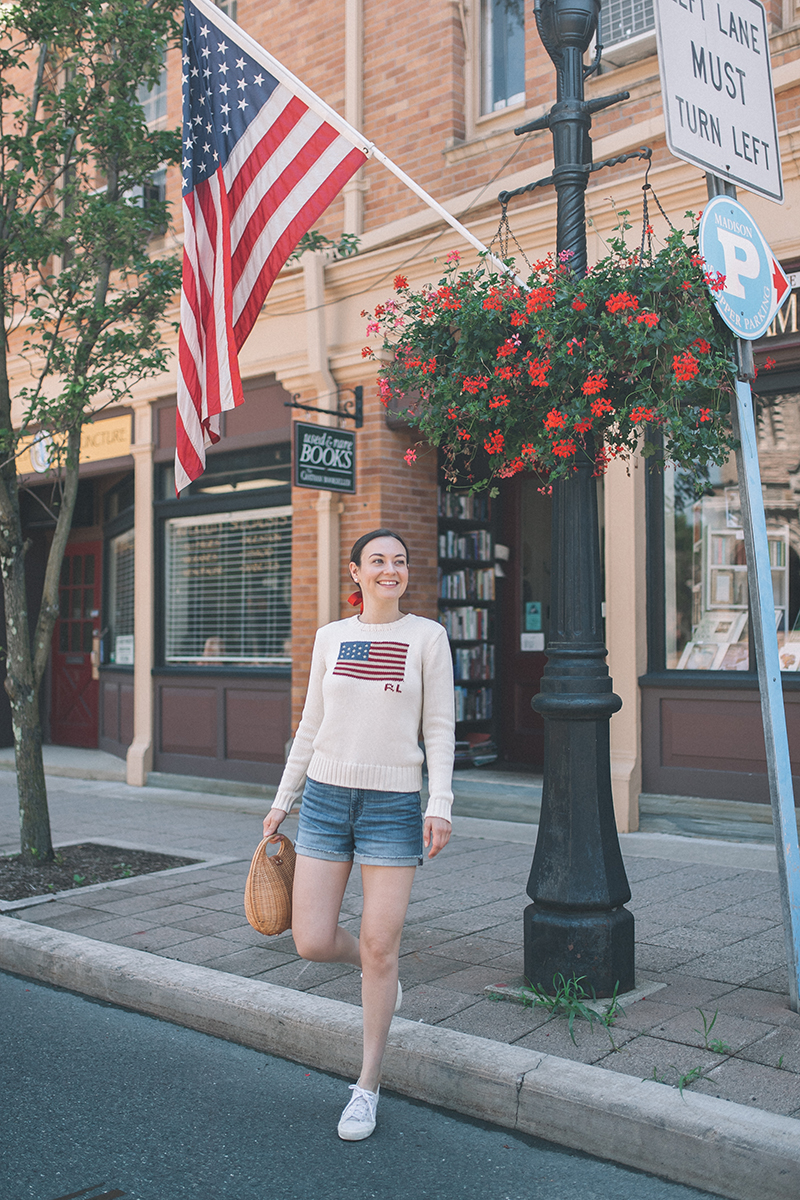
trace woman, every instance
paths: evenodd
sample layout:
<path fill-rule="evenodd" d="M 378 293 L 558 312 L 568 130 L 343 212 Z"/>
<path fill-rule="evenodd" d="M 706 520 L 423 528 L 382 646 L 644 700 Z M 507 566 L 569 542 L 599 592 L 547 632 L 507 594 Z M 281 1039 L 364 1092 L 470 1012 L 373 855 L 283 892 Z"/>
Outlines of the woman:
<path fill-rule="evenodd" d="M 381 528 L 359 537 L 350 555 L 349 572 L 360 590 L 361 614 L 329 624 L 316 632 L 305 709 L 271 810 L 263 822 L 266 837 L 274 835 L 305 784 L 297 831 L 292 932 L 299 955 L 312 961 L 349 963 L 362 970 L 363 1052 L 361 1073 L 338 1125 L 340 1138 L 353 1142 L 368 1137 L 375 1128 L 382 1058 L 393 1013 L 400 1007 L 402 992 L 398 979 L 399 944 L 416 867 L 422 863 L 423 843 L 432 858 L 446 845 L 450 835 L 451 784 L 454 749 L 454 709 L 452 663 L 445 629 L 434 621 L 401 612 L 399 603 L 408 585 L 408 550 L 401 536 Z M 340 908 L 353 861 L 361 866 L 364 902 L 359 939 L 339 925 Z M 423 822 L 419 798 L 423 754 L 419 744 L 420 728 L 424 737 L 430 796 Z"/>

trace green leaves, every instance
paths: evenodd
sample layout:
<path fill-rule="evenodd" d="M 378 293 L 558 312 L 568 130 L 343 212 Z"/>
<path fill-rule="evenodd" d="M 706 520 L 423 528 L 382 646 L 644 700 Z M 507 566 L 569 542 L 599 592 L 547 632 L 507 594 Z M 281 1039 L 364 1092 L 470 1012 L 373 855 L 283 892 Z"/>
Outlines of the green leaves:
<path fill-rule="evenodd" d="M 168 225 L 167 205 L 142 197 L 155 172 L 180 158 L 180 131 L 148 128 L 137 96 L 141 85 L 154 86 L 160 79 L 167 47 L 180 39 L 173 0 L 154 0 L 148 5 L 117 0 L 94 7 L 68 0 L 20 0 L 13 10 L 13 30 L 0 55 L 0 306 L 12 344 L 31 363 L 32 382 L 18 389 L 26 425 L 40 423 L 55 433 L 80 426 L 99 397 L 108 404 L 124 398 L 138 380 L 163 370 L 166 361 L 161 341 L 165 312 L 180 284 L 179 261 L 153 242 Z M 13 436 L 10 426 L 10 397 L 0 397 L 0 436 L 5 450 Z"/>

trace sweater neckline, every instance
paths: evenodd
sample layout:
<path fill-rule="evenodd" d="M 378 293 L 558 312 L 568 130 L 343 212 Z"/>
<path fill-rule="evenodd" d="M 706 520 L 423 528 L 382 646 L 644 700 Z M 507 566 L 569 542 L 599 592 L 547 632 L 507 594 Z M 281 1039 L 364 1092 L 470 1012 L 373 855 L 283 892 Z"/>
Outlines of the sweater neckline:
<path fill-rule="evenodd" d="M 350 619 L 355 622 L 358 629 L 370 632 L 393 630 L 401 626 L 414 615 L 410 613 L 405 613 L 402 617 L 395 621 L 387 623 L 373 624 L 368 624 L 361 621 L 357 614 Z"/>

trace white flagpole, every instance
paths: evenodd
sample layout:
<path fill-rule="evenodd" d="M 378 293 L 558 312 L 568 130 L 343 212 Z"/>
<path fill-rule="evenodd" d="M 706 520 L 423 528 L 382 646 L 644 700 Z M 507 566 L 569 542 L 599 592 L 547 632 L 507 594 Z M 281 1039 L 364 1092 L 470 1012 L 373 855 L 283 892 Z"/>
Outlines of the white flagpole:
<path fill-rule="evenodd" d="M 373 158 L 384 166 L 481 254 L 485 254 L 498 271 L 511 276 L 520 287 L 529 290 L 523 279 L 497 257 L 447 210 L 371 142 L 281 64 L 221 10 L 207 0 L 188 0 L 192 5 L 217 28 L 226 32 L 232 40 L 243 45 L 251 56 L 284 85 L 367 156 Z"/>

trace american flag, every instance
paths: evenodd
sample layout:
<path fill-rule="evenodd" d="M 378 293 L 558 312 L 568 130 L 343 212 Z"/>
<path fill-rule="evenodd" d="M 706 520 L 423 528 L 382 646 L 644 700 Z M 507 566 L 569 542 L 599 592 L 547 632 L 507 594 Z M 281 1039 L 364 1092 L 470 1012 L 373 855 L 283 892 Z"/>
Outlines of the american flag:
<path fill-rule="evenodd" d="M 208 0 L 186 0 L 183 42 L 183 188 L 184 250 L 179 339 L 176 491 L 180 491 L 205 470 L 205 443 L 219 441 L 219 414 L 244 402 L 236 355 L 252 329 L 274 279 L 301 238 L 366 159 L 370 145 Z"/>
<path fill-rule="evenodd" d="M 359 679 L 402 682 L 404 678 L 405 664 L 409 646 L 403 643 L 387 642 L 351 641 L 341 643 L 337 662 L 333 670 L 333 675 L 343 675 Z"/>

